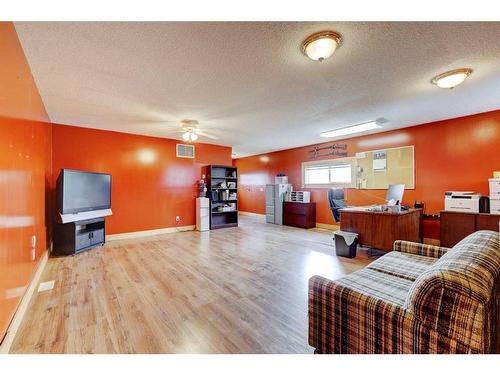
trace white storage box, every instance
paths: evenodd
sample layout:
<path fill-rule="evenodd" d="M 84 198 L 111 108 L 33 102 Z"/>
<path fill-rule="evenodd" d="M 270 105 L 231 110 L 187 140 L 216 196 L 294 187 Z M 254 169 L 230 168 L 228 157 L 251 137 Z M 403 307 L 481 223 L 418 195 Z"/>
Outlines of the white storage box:
<path fill-rule="evenodd" d="M 500 199 L 490 199 L 490 213 L 493 214 L 500 214 Z"/>
<path fill-rule="evenodd" d="M 500 179 L 498 178 L 490 178 L 489 181 L 489 187 L 490 195 L 490 199 L 493 200 L 497 199 L 500 200 Z"/>

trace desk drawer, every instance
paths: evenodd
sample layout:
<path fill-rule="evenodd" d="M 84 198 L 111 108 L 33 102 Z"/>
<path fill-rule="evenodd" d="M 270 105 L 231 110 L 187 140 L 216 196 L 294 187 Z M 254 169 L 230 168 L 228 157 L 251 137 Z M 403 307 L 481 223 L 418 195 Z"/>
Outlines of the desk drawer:
<path fill-rule="evenodd" d="M 442 211 L 440 215 L 440 245 L 444 247 L 452 247 L 464 238 L 476 231 L 476 215 L 472 213 L 450 212 L 446 212 Z"/>
<path fill-rule="evenodd" d="M 283 211 L 283 224 L 286 225 L 295 226 L 303 228 L 311 228 L 315 227 L 316 217 L 316 208 L 315 203 L 306 203 L 284 202 Z"/>
<path fill-rule="evenodd" d="M 499 231 L 500 218 L 500 214 L 478 214 L 476 217 L 476 226 L 475 230 L 477 231 L 482 230 L 488 230 Z"/>
<path fill-rule="evenodd" d="M 307 203 L 286 202 L 285 202 L 284 203 L 284 207 L 283 205 L 284 212 L 292 214 L 301 215 L 306 215 L 309 210 L 309 204 Z"/>
<path fill-rule="evenodd" d="M 308 229 L 313 228 L 316 226 L 314 220 L 308 215 L 296 214 L 292 214 L 288 213 L 284 218 L 283 223 L 284 225 L 302 228 Z"/>

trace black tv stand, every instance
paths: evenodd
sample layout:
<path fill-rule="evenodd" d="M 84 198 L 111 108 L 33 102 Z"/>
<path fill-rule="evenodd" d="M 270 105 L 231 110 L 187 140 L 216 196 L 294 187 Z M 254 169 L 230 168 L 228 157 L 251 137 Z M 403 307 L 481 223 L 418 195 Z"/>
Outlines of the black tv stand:
<path fill-rule="evenodd" d="M 105 245 L 105 221 L 104 217 L 100 217 L 63 224 L 56 223 L 54 230 L 54 253 L 62 255 L 73 255 L 100 245 Z"/>

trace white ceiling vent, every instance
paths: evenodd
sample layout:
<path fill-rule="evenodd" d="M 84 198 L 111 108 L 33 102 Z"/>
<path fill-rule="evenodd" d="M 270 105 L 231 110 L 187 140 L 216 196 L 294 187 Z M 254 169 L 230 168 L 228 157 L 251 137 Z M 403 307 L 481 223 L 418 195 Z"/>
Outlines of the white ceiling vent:
<path fill-rule="evenodd" d="M 194 145 L 181 144 L 177 144 L 176 147 L 176 156 L 182 158 L 194 158 L 195 156 L 195 149 Z"/>

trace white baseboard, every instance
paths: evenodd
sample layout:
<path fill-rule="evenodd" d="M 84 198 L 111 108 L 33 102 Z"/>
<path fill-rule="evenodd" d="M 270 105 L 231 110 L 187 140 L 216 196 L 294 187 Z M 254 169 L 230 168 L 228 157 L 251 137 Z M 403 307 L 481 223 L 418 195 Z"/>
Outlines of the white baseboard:
<path fill-rule="evenodd" d="M 106 235 L 106 241 L 111 241 L 115 240 L 128 239 L 138 238 L 151 236 L 178 232 L 191 231 L 195 230 L 196 225 L 188 225 L 190 226 L 170 227 L 150 230 L 131 232 Z"/>
<path fill-rule="evenodd" d="M 316 223 L 316 228 L 318 228 L 322 229 L 335 231 L 340 229 L 340 227 L 339 225 L 335 225 L 322 223 Z"/>
<path fill-rule="evenodd" d="M 263 217 L 266 215 L 264 214 L 255 213 L 251 212 L 243 211 L 238 211 L 238 214 L 243 215 L 250 216 Z"/>
<path fill-rule="evenodd" d="M 7 330 L 7 332 L 1 345 L 0 346 L 0 354 L 5 354 L 9 353 L 12 344 L 26 312 L 35 291 L 36 290 L 48 260 L 49 250 L 47 250 L 40 260 L 39 264 L 31 281 L 23 296 L 12 320 Z"/>

